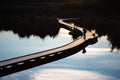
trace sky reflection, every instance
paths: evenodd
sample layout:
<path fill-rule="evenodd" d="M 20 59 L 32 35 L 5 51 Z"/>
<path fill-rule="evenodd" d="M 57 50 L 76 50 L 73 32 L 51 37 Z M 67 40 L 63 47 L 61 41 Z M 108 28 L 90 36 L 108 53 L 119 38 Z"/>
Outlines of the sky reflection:
<path fill-rule="evenodd" d="M 53 68 L 49 69 L 45 69 L 39 70 L 34 73 L 31 71 L 24 72 L 24 76 L 22 73 L 11 75 L 13 76 L 9 76 L 1 78 L 1 80 L 56 80 L 54 79 L 61 80 L 119 80 L 119 79 L 112 76 L 101 74 L 94 71 L 81 70 L 71 69 L 64 69 L 56 68 L 52 69 Z M 30 74 L 29 76 L 26 74 Z"/>
<path fill-rule="evenodd" d="M 94 52 L 90 53 L 89 51 L 85 54 L 83 54 L 80 52 L 74 55 L 57 61 L 53 62 L 40 66 L 27 70 L 13 74 L 3 77 L 0 80 L 53 80 L 57 79 L 58 80 L 119 80 L 120 78 L 120 65 L 119 60 L 120 62 L 120 54 L 116 53 L 103 53 L 105 52 L 97 53 Z"/>
<path fill-rule="evenodd" d="M 95 72 L 87 71 L 78 70 L 70 69 L 44 69 L 46 70 L 39 71 L 34 74 L 33 80 L 56 80 L 54 79 L 61 80 L 119 80 L 113 77 L 100 74 Z"/>
<path fill-rule="evenodd" d="M 2 31 L 0 34 L 0 61 L 6 59 L 17 57 L 29 54 L 32 54 L 33 53 L 42 51 L 54 48 L 64 45 L 72 41 L 72 37 L 69 35 L 68 34 L 69 31 L 65 29 L 61 28 L 58 35 L 54 38 L 53 38 L 49 36 L 47 36 L 43 39 L 42 39 L 39 37 L 31 35 L 30 38 L 21 38 L 16 34 L 15 34 L 11 31 Z"/>
<path fill-rule="evenodd" d="M 66 58 L 53 62 L 40 66 L 30 69 L 16 73 L 6 76 L 0 78 L 0 80 L 57 80 L 55 79 L 60 80 L 120 80 L 120 56 L 119 52 L 117 52 L 115 51 L 110 53 L 110 46 L 106 39 L 105 38 L 103 39 L 99 39 L 98 43 L 97 43 L 86 48 L 87 52 L 86 54 L 83 54 L 80 52 L 76 54 Z M 61 29 L 60 34 L 57 35 L 55 40 L 54 40 L 48 36 L 47 36 L 43 42 L 40 41 L 43 41 L 39 39 L 31 36 L 30 38 L 31 38 L 30 40 L 22 39 L 22 40 L 26 41 L 24 48 L 22 46 L 24 45 L 19 45 L 17 48 L 19 53 L 16 54 L 16 50 L 12 55 L 12 50 L 9 49 L 13 48 L 13 52 L 15 50 L 14 48 L 16 47 L 15 44 L 22 44 L 18 41 L 19 39 L 18 37 L 14 35 L 14 37 L 7 38 L 5 41 L 6 37 L 2 36 L 3 34 L 0 35 L 1 39 L 0 38 L 0 43 L 1 45 L 5 42 L 4 46 L 1 46 L 0 55 L 0 59 L 12 57 L 17 56 L 24 54 L 31 53 L 31 51 L 38 51 L 43 48 L 43 49 L 52 48 L 50 47 L 52 44 L 50 43 L 61 41 L 56 45 L 57 44 L 53 44 L 53 47 L 59 46 L 62 45 L 67 42 L 71 42 L 72 40 L 71 36 L 69 36 L 67 35 L 68 31 Z M 10 43 L 9 41 L 14 40 L 12 39 L 16 37 L 17 37 L 17 42 L 11 47 L 7 46 L 7 43 L 11 44 Z M 6 51 L 7 54 L 2 53 L 2 50 Z M 20 48 L 24 50 L 25 51 L 20 52 Z M 43 45 L 44 41 L 46 45 L 45 46 Z M 10 34 L 6 36 L 10 36 L 12 34 Z M 8 54 L 10 54 L 9 51 L 11 51 L 11 55 Z M 97 46 L 101 46 L 104 48 L 99 47 Z M 30 45 L 33 45 L 31 48 Z M 4 35 L 6 34 L 5 32 Z M 100 44 L 103 43 L 105 44 Z M 6 43 L 6 47 L 5 45 Z M 41 46 L 42 44 L 42 48 Z"/>

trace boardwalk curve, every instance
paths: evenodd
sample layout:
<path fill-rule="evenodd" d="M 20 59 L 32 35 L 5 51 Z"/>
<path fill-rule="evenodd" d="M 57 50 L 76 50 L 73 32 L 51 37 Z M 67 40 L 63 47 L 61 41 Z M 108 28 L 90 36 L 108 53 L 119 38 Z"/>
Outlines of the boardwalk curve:
<path fill-rule="evenodd" d="M 74 54 L 78 52 L 87 46 L 91 44 L 93 44 L 97 42 L 97 37 L 93 37 L 92 34 L 88 33 L 87 36 L 87 38 L 85 42 L 84 39 L 80 37 L 81 38 L 78 38 L 72 42 L 63 46 L 48 50 L 40 52 L 39 52 L 32 54 L 19 57 L 6 60 L 2 61 L 0 61 L 0 77 L 10 74 L 24 70 L 37 66 L 41 65 L 54 61 L 67 57 Z M 65 22 L 61 19 L 59 19 L 58 22 L 64 25 L 66 25 L 66 27 L 71 29 L 75 27 L 74 26 L 69 24 Z M 82 30 L 82 28 L 77 27 L 75 28 L 81 32 Z"/>

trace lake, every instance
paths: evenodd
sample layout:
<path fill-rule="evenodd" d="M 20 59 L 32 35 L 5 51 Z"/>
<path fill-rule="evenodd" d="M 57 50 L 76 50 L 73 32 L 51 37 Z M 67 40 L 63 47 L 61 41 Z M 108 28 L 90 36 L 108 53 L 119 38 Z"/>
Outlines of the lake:
<path fill-rule="evenodd" d="M 58 47 L 64 45 L 73 41 L 73 36 L 69 35 L 69 31 L 63 28 L 64 26 L 60 24 L 58 24 L 58 22 L 56 18 L 80 18 L 78 19 L 73 19 L 69 21 L 69 19 L 67 22 L 71 23 L 71 22 L 78 26 L 89 29 L 90 30 L 94 28 L 99 35 L 104 37 L 99 38 L 97 43 L 93 45 L 91 45 L 86 48 L 87 51 L 84 55 L 81 51 L 73 55 L 60 60 L 26 70 L 9 75 L 2 77 L 0 77 L 0 80 L 120 80 L 120 51 L 115 50 L 116 48 L 120 50 L 120 37 L 117 35 L 120 34 L 120 17 L 118 1 L 108 0 L 55 0 L 51 1 L 45 0 L 31 0 L 27 1 L 27 0 L 23 1 L 11 0 L 0 0 L 0 35 L 0 61 L 8 59 L 26 55 L 46 50 Z M 111 52 L 110 53 L 111 50 L 111 46 L 114 50 L 115 51 Z M 107 36 L 108 36 L 109 41 L 107 40 Z M 104 35 L 108 35 L 106 36 L 102 36 Z"/>
<path fill-rule="evenodd" d="M 55 79 L 60 80 L 120 80 L 120 62 L 119 64 L 120 59 L 120 55 L 116 50 L 112 52 L 110 52 L 111 45 L 107 40 L 105 35 L 104 37 L 100 38 L 96 44 L 88 46 L 86 49 L 87 50 L 86 54 L 82 54 L 82 52 L 81 51 L 76 54 L 66 58 L 53 62 L 40 66 L 36 67 L 26 70 L 19 72 L 6 76 L 0 78 L 0 80 L 57 80 Z M 61 28 L 60 28 L 57 35 L 55 37 L 51 37 L 48 35 L 43 38 L 45 39 L 38 37 L 40 36 L 31 35 L 28 37 L 22 37 L 18 36 L 18 34 L 10 30 L 8 31 L 1 31 L 0 34 L 0 60 L 3 60 L 16 57 L 34 53 L 36 52 L 43 51 L 49 49 L 50 49 L 64 45 L 73 41 L 72 36 L 68 34 L 69 32 L 68 30 Z"/>

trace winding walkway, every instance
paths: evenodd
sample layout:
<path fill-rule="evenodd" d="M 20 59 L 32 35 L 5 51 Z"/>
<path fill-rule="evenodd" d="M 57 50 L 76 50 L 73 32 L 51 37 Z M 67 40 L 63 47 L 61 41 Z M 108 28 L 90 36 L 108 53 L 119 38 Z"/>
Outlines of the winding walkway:
<path fill-rule="evenodd" d="M 78 52 L 90 44 L 96 43 L 97 42 L 97 38 L 94 38 L 90 32 L 87 32 L 86 40 L 85 42 L 83 38 L 79 38 L 70 43 L 63 46 L 48 50 L 40 52 L 39 52 L 32 54 L 19 57 L 6 60 L 2 61 L 0 61 L 0 77 L 10 74 L 24 70 L 40 65 L 41 65 L 54 61 L 59 60 L 59 59 L 67 57 L 74 54 Z M 58 22 L 62 24 L 71 29 L 75 27 L 74 26 L 65 22 L 61 19 L 59 19 Z M 76 27 L 81 33 L 82 29 L 83 28 Z"/>

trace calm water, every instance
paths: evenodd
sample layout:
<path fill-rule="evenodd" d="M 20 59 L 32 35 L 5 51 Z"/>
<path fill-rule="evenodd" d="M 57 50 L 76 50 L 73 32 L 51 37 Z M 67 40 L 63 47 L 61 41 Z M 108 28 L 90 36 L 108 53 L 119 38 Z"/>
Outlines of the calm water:
<path fill-rule="evenodd" d="M 40 66 L 30 69 L 13 74 L 3 77 L 0 78 L 0 80 L 120 80 L 120 54 L 115 51 L 110 53 L 110 47 L 109 43 L 106 39 L 105 37 L 100 39 L 99 38 L 99 42 L 93 45 L 87 47 L 87 53 L 85 54 L 83 54 L 80 52 L 74 55 L 57 61 Z M 47 36 L 43 39 L 40 38 L 36 36 L 30 36 L 30 38 L 22 38 L 18 37 L 18 35 L 13 33 L 12 31 L 7 31 L 9 32 L 4 31 L 0 32 L 0 60 L 2 60 L 12 58 L 29 54 L 36 52 L 45 50 L 57 47 L 68 43 L 72 41 L 72 37 L 69 35 L 68 34 L 69 31 L 65 30 L 66 29 L 61 28 L 58 35 L 54 38 Z"/>

